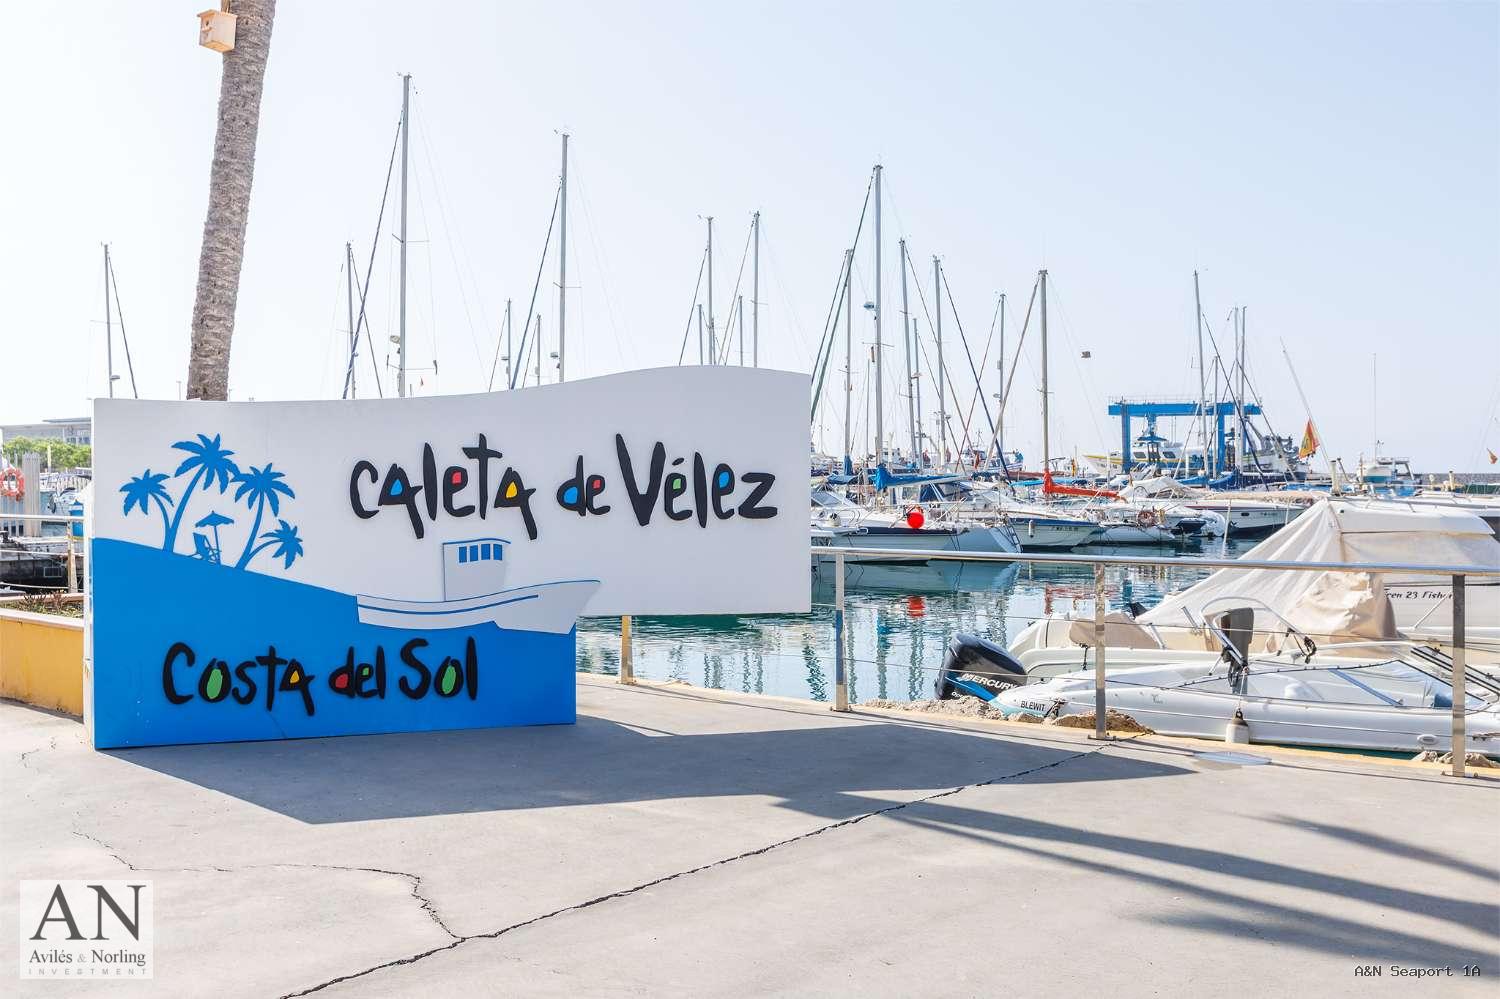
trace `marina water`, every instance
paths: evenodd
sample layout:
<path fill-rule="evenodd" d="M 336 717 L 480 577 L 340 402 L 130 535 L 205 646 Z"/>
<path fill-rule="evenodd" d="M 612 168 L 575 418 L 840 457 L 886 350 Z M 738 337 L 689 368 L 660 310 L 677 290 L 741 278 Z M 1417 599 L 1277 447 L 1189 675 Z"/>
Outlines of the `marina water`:
<path fill-rule="evenodd" d="M 1075 610 L 1092 615 L 1094 597 L 1093 566 L 1022 563 L 1009 565 L 947 562 L 934 564 L 851 568 L 846 594 L 850 702 L 883 699 L 902 701 L 932 698 L 933 682 L 951 636 L 962 631 L 1005 645 L 1030 623 L 1048 614 Z M 813 580 L 813 611 L 806 615 L 635 617 L 632 622 L 633 666 L 636 676 L 733 691 L 832 701 L 835 675 L 832 576 L 824 575 Z M 1212 571 L 1191 565 L 1194 556 L 1240 556 L 1256 542 L 1216 540 L 1175 552 L 1183 557 L 1181 566 L 1107 566 L 1105 591 L 1112 611 L 1130 600 L 1152 607 L 1165 595 L 1195 583 Z M 582 672 L 616 675 L 619 663 L 619 618 L 580 618 L 578 625 L 578 669 Z M 1075 554 L 1172 555 L 1171 549 L 1083 546 Z"/>

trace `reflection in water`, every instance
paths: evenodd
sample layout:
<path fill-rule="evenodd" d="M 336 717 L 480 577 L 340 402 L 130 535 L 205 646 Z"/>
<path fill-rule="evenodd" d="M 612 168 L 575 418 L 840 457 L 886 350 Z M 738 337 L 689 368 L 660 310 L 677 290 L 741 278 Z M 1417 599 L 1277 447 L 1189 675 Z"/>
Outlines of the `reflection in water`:
<path fill-rule="evenodd" d="M 963 631 L 1004 645 L 1032 621 L 1051 613 L 1093 613 L 1093 567 L 1088 565 L 937 563 L 920 564 L 850 563 L 846 579 L 846 620 L 851 658 L 848 681 L 851 702 L 870 697 L 912 701 L 932 696 L 932 683 L 952 634 Z M 805 615 L 638 617 L 634 618 L 634 670 L 642 678 L 674 679 L 715 688 L 831 701 L 834 676 L 833 582 L 830 563 L 812 574 L 812 613 Z M 1106 594 L 1114 608 L 1129 599 L 1152 607 L 1166 595 L 1201 579 L 1208 571 L 1186 565 L 1106 568 Z M 618 618 L 585 618 L 578 625 L 578 668 L 585 673 L 616 674 L 619 660 Z M 1200 555 L 1240 554 L 1254 542 L 1216 543 L 1212 549 L 1182 552 L 1184 559 Z M 1173 550 L 1080 548 L 1079 554 L 1174 555 Z"/>

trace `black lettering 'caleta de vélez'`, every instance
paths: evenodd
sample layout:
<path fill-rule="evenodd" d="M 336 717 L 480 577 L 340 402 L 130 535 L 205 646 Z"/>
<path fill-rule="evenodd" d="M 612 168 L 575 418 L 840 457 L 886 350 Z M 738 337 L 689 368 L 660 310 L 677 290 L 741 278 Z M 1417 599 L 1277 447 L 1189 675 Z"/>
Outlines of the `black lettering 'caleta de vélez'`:
<path fill-rule="evenodd" d="M 716 520 L 727 520 L 737 515 L 749 520 L 769 519 L 778 516 L 778 507 L 764 502 L 777 477 L 770 472 L 747 472 L 737 477 L 732 466 L 722 462 L 715 464 L 711 476 L 703 452 L 693 452 L 691 467 L 684 456 L 669 461 L 664 443 L 657 440 L 653 445 L 648 473 L 644 485 L 637 476 L 629 448 L 622 435 L 615 434 L 616 450 L 625 487 L 638 523 L 647 527 L 659 506 L 669 520 L 680 522 L 694 520 L 704 529 L 708 526 L 711 513 Z M 748 496 L 735 506 L 731 497 L 741 483 L 751 488 Z M 691 501 L 691 510 L 682 504 Z M 572 480 L 563 487 L 572 486 Z"/>
<path fill-rule="evenodd" d="M 616 434 L 615 439 L 618 459 L 625 487 L 638 523 L 642 526 L 648 526 L 652 518 L 660 492 L 666 461 L 666 447 L 659 441 L 653 446 L 647 483 L 643 488 L 636 478 L 629 449 L 622 435 Z"/>
<path fill-rule="evenodd" d="M 752 484 L 754 488 L 745 501 L 740 504 L 737 512 L 746 519 L 770 519 L 778 514 L 778 507 L 761 505 L 761 501 L 766 497 L 775 481 L 775 473 L 761 472 L 747 472 L 742 477 L 743 482 Z"/>
<path fill-rule="evenodd" d="M 461 447 L 462 453 L 473 462 L 472 470 L 462 465 L 448 465 L 439 473 L 438 455 L 431 444 L 424 443 L 421 452 L 421 474 L 415 481 L 400 463 L 388 464 L 383 480 L 375 463 L 362 459 L 352 466 L 349 482 L 350 509 L 361 519 L 371 519 L 387 506 L 404 508 L 416 539 L 424 538 L 427 524 L 436 523 L 441 514 L 458 520 L 476 514 L 484 520 L 491 509 L 519 509 L 529 538 L 536 541 L 538 530 L 532 509 L 533 489 L 526 486 L 519 471 L 506 465 L 500 473 L 497 487 L 494 482 L 503 453 L 489 445 L 485 434 L 480 433 L 475 445 Z M 465 492 L 471 484 L 476 487 L 472 502 Z"/>

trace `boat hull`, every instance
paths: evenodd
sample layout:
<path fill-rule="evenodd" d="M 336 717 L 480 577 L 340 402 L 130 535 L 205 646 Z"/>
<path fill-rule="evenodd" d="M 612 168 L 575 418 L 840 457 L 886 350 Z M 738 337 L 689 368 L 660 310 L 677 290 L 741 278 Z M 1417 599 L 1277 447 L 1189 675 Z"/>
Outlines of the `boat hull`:
<path fill-rule="evenodd" d="M 1064 550 L 1088 543 L 1100 533 L 1100 528 L 1093 523 L 1065 520 L 1050 520 L 1042 518 L 1019 518 L 1012 516 L 1011 521 L 1022 549 L 1028 551 Z"/>
<path fill-rule="evenodd" d="M 1108 708 L 1120 711 L 1160 734 L 1223 740 L 1227 726 L 1238 712 L 1246 723 L 1251 743 L 1340 748 L 1413 753 L 1432 748 L 1446 749 L 1451 738 L 1452 712 L 1447 708 L 1385 708 L 1300 701 L 1122 685 L 1111 682 L 1105 690 Z M 1094 695 L 1091 685 L 1077 684 L 1066 690 L 1051 690 L 1054 683 L 1023 686 L 999 693 L 994 704 L 1031 713 L 1085 714 L 1094 711 Z M 1500 748 L 1494 736 L 1500 729 L 1500 716 L 1493 707 L 1471 713 L 1465 745 L 1468 751 L 1496 755 Z"/>
<path fill-rule="evenodd" d="M 1283 507 L 1247 506 L 1238 505 L 1231 502 L 1222 504 L 1187 504 L 1191 509 L 1219 514 L 1226 520 L 1229 536 L 1234 537 L 1256 537 L 1270 534 L 1287 525 L 1306 508 L 1287 506 Z"/>

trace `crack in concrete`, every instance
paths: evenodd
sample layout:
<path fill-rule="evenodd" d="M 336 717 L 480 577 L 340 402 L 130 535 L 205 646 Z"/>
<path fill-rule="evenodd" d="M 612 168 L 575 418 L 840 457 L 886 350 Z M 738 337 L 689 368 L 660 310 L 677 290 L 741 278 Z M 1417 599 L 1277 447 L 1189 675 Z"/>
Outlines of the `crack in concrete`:
<path fill-rule="evenodd" d="M 49 744 L 44 747 L 37 747 L 33 749 L 22 752 L 19 756 L 19 763 L 22 768 L 32 770 L 38 773 L 42 772 L 28 762 L 28 758 L 37 753 L 47 750 L 55 751 L 57 748 L 57 737 L 54 736 L 49 739 Z"/>
<path fill-rule="evenodd" d="M 952 796 L 971 789 L 989 786 L 1042 771 L 1101 752 L 1114 743 L 1107 742 L 1054 761 L 1005 775 L 944 790 L 825 824 L 803 833 L 725 858 L 659 877 L 649 881 L 547 912 L 493 931 L 457 936 L 448 944 L 381 963 L 321 982 L 302 990 L 285 994 L 280 999 L 295 999 L 315 993 L 332 986 L 385 970 L 412 964 L 437 954 L 453 950 L 469 941 L 495 939 L 512 932 L 569 913 L 583 910 L 613 900 L 627 897 L 668 882 L 766 854 L 772 851 L 877 817 Z"/>
<path fill-rule="evenodd" d="M 404 878 L 411 881 L 411 895 L 434 923 L 447 935 L 455 941 L 461 940 L 461 937 L 450 929 L 441 917 L 432 901 L 421 893 L 422 879 L 420 875 L 405 872 L 363 867 L 342 867 L 335 865 L 273 865 L 275 866 L 308 867 L 377 873 Z"/>
<path fill-rule="evenodd" d="M 456 941 L 462 939 L 447 926 L 432 901 L 421 892 L 422 877 L 414 873 L 377 868 L 341 865 L 300 863 L 254 864 L 231 868 L 214 865 L 201 865 L 165 868 L 144 868 L 135 866 L 118 854 L 112 846 L 98 837 L 74 828 L 72 834 L 93 842 L 105 849 L 111 857 L 132 872 L 141 873 L 170 872 L 197 872 L 236 873 L 244 871 L 277 869 L 332 870 L 377 874 L 401 878 L 410 882 L 411 896 L 434 923 L 448 936 Z"/>

